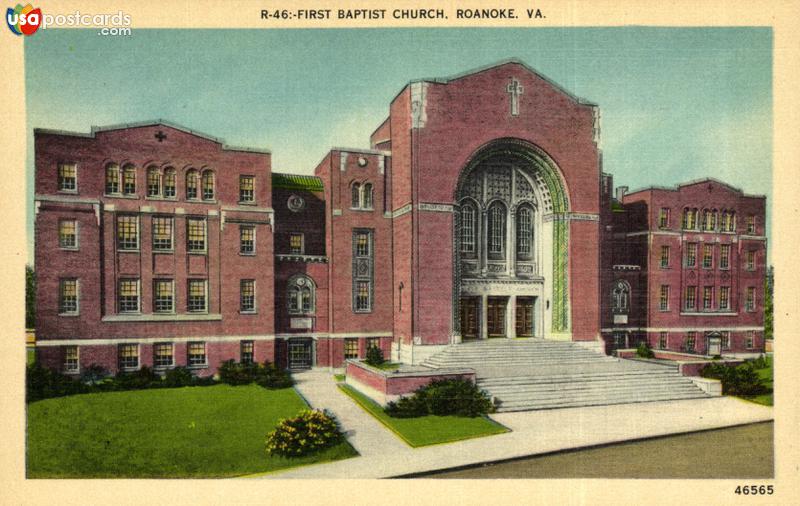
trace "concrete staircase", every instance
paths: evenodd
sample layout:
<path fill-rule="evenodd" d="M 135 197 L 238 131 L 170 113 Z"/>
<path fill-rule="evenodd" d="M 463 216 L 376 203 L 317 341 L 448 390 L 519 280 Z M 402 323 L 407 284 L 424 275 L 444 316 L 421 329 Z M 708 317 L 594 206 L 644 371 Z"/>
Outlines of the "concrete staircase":
<path fill-rule="evenodd" d="M 676 367 L 615 358 L 590 350 L 572 342 L 531 339 L 521 340 L 493 339 L 451 346 L 429 358 L 421 364 L 431 368 L 466 367 L 476 369 L 477 385 L 494 398 L 499 412 L 532 410 L 683 399 L 703 398 L 708 396 L 689 379 L 680 375 Z"/>

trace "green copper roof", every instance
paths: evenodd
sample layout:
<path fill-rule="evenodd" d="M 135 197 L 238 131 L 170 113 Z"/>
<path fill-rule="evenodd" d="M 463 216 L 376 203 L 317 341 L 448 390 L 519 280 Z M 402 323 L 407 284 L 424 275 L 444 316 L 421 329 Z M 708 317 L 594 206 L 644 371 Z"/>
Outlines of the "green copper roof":
<path fill-rule="evenodd" d="M 296 190 L 303 190 L 316 192 L 320 192 L 324 191 L 322 179 L 314 176 L 276 173 L 272 173 L 272 184 L 273 188 L 278 188 Z"/>

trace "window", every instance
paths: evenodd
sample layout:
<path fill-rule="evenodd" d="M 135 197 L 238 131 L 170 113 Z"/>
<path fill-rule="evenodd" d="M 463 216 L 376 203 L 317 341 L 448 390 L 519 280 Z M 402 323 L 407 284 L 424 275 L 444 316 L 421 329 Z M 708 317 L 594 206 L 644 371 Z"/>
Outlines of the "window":
<path fill-rule="evenodd" d="M 287 293 L 288 305 L 288 310 L 290 314 L 313 314 L 315 310 L 315 289 L 313 281 L 309 278 L 301 274 L 290 279 L 288 283 Z"/>
<path fill-rule="evenodd" d="M 188 232 L 187 237 L 187 251 L 191 253 L 206 253 L 206 220 L 202 218 L 189 218 L 187 221 Z"/>
<path fill-rule="evenodd" d="M 63 371 L 66 373 L 77 373 L 79 370 L 79 361 L 78 346 L 65 346 L 64 349 L 64 356 Z"/>
<path fill-rule="evenodd" d="M 713 231 L 716 229 L 717 211 L 715 210 L 703 210 L 703 220 L 702 227 L 704 231 Z"/>
<path fill-rule="evenodd" d="M 77 230 L 78 226 L 76 220 L 61 220 L 59 223 L 59 246 L 63 249 L 78 249 L 78 241 Z"/>
<path fill-rule="evenodd" d="M 613 313 L 627 313 L 629 308 L 629 304 L 630 288 L 628 283 L 622 280 L 618 280 L 615 284 L 612 290 L 612 309 Z"/>
<path fill-rule="evenodd" d="M 207 311 L 206 298 L 206 280 L 200 280 L 194 279 L 188 281 L 188 285 L 187 310 L 190 312 L 203 312 Z"/>
<path fill-rule="evenodd" d="M 186 174 L 186 198 L 189 200 L 198 199 L 198 174 L 196 170 L 189 170 Z"/>
<path fill-rule="evenodd" d="M 733 211 L 731 211 L 729 217 L 730 215 L 730 220 L 727 229 L 730 232 L 735 232 L 736 230 L 736 213 Z"/>
<path fill-rule="evenodd" d="M 255 255 L 255 227 L 247 225 L 240 225 L 240 254 L 245 255 Z"/>
<path fill-rule="evenodd" d="M 687 243 L 686 256 L 686 267 L 696 267 L 697 249 L 697 243 Z"/>
<path fill-rule="evenodd" d="M 713 287 L 709 286 L 703 286 L 703 310 L 712 310 L 713 291 Z"/>
<path fill-rule="evenodd" d="M 746 254 L 746 270 L 750 271 L 754 271 L 755 269 L 755 262 L 756 252 L 753 250 L 748 250 Z"/>
<path fill-rule="evenodd" d="M 351 190 L 351 208 L 356 209 L 360 208 L 361 202 L 360 200 L 361 196 L 361 187 L 360 183 L 353 183 Z"/>
<path fill-rule="evenodd" d="M 59 282 L 59 314 L 78 314 L 78 279 L 61 279 Z"/>
<path fill-rule="evenodd" d="M 176 171 L 172 167 L 165 169 L 164 176 L 164 181 L 163 196 L 166 198 L 176 198 Z"/>
<path fill-rule="evenodd" d="M 356 285 L 357 290 L 356 297 L 356 311 L 368 311 L 370 308 L 370 303 L 369 290 L 370 286 L 368 282 L 364 281 L 359 281 Z"/>
<path fill-rule="evenodd" d="M 731 342 L 730 338 L 731 334 L 730 331 L 722 331 L 720 332 L 721 340 L 721 345 L 722 349 L 730 349 L 730 344 Z"/>
<path fill-rule="evenodd" d="M 660 311 L 669 311 L 669 297 L 670 287 L 667 285 L 660 285 L 659 301 L 659 305 Z"/>
<path fill-rule="evenodd" d="M 489 208 L 488 227 L 488 250 L 490 258 L 499 259 L 503 258 L 505 239 L 505 208 L 501 203 L 496 202 Z"/>
<path fill-rule="evenodd" d="M 692 331 L 687 332 L 687 333 L 685 346 L 687 351 L 691 352 L 695 350 L 696 334 L 696 332 Z"/>
<path fill-rule="evenodd" d="M 670 246 L 664 244 L 661 248 L 661 253 L 660 264 L 661 268 L 669 268 L 670 250 Z"/>
<path fill-rule="evenodd" d="M 105 178 L 105 194 L 115 194 L 119 193 L 120 187 L 120 173 L 119 166 L 115 164 L 110 164 L 106 167 Z"/>
<path fill-rule="evenodd" d="M 171 217 L 156 216 L 152 218 L 153 250 L 156 251 L 171 251 L 173 248 L 173 218 Z"/>
<path fill-rule="evenodd" d="M 755 234 L 756 232 L 756 219 L 754 215 L 751 215 L 747 216 L 747 233 L 750 234 Z"/>
<path fill-rule="evenodd" d="M 117 216 L 117 246 L 119 250 L 138 250 L 139 246 L 138 239 L 138 216 L 125 215 Z"/>
<path fill-rule="evenodd" d="M 363 187 L 363 209 L 373 209 L 373 187 L 371 183 L 366 183 Z"/>
<path fill-rule="evenodd" d="M 174 284 L 173 280 L 161 279 L 154 280 L 153 309 L 154 313 L 172 313 L 174 310 Z"/>
<path fill-rule="evenodd" d="M 374 337 L 372 338 L 367 338 L 366 341 L 366 349 L 375 348 L 379 348 L 380 350 L 380 338 Z"/>
<path fill-rule="evenodd" d="M 745 344 L 746 349 L 750 349 L 754 348 L 755 335 L 755 331 L 747 331 L 746 335 Z"/>
<path fill-rule="evenodd" d="M 118 287 L 118 311 L 121 313 L 139 313 L 139 279 L 120 279 Z"/>
<path fill-rule="evenodd" d="M 173 343 L 155 343 L 153 349 L 153 364 L 155 368 L 162 368 L 171 367 L 173 364 Z"/>
<path fill-rule="evenodd" d="M 731 211 L 723 210 L 721 217 L 720 230 L 724 232 L 735 232 L 735 213 Z"/>
<path fill-rule="evenodd" d="M 474 258 L 476 254 L 477 214 L 474 205 L 469 202 L 465 202 L 461 208 L 461 252 L 463 256 L 470 258 Z"/>
<path fill-rule="evenodd" d="M 130 165 L 126 165 L 123 169 L 123 193 L 126 195 L 132 195 L 136 193 L 136 171 L 134 166 Z"/>
<path fill-rule="evenodd" d="M 745 309 L 747 312 L 751 312 L 755 311 L 755 287 L 746 287 L 745 305 Z"/>
<path fill-rule="evenodd" d="M 698 209 L 684 209 L 682 227 L 684 229 L 693 230 L 697 228 L 697 219 Z"/>
<path fill-rule="evenodd" d="M 209 170 L 205 170 L 202 175 L 202 196 L 203 200 L 214 200 L 215 196 L 215 180 L 214 173 Z"/>
<path fill-rule="evenodd" d="M 241 341 L 240 348 L 240 362 L 244 364 L 252 364 L 254 361 L 254 341 Z"/>
<path fill-rule="evenodd" d="M 703 244 L 703 250 L 702 267 L 705 269 L 709 269 L 713 267 L 713 245 L 709 244 Z"/>
<path fill-rule="evenodd" d="M 372 244 L 372 231 L 364 230 L 354 230 L 353 245 L 353 265 L 352 269 L 353 281 L 353 307 L 356 312 L 370 312 L 372 308 L 373 257 Z"/>
<path fill-rule="evenodd" d="M 240 312 L 255 312 L 256 307 L 255 304 L 255 280 L 249 279 L 251 280 L 240 280 Z"/>
<path fill-rule="evenodd" d="M 685 290 L 685 301 L 684 306 L 686 310 L 696 310 L 696 298 L 697 286 L 687 286 Z"/>
<path fill-rule="evenodd" d="M 358 344 L 358 338 L 344 338 L 344 359 L 356 359 L 359 357 Z"/>
<path fill-rule="evenodd" d="M 670 209 L 668 208 L 661 208 L 659 212 L 659 216 L 658 227 L 661 229 L 665 229 L 669 227 Z"/>
<path fill-rule="evenodd" d="M 156 168 L 152 167 L 147 170 L 147 197 L 156 197 L 161 195 L 161 176 L 160 171 Z"/>
<path fill-rule="evenodd" d="M 720 252 L 719 269 L 728 269 L 730 261 L 730 244 L 722 244 L 720 247 Z"/>
<path fill-rule="evenodd" d="M 365 183 L 363 184 L 356 182 L 351 185 L 351 209 L 356 209 L 373 210 L 373 185 L 370 183 Z"/>
<path fill-rule="evenodd" d="M 661 350 L 667 349 L 668 345 L 668 332 L 662 331 L 661 331 L 659 335 L 659 349 L 663 349 Z"/>
<path fill-rule="evenodd" d="M 75 164 L 58 164 L 58 187 L 60 191 L 69 192 L 73 193 L 77 191 L 77 168 Z"/>
<path fill-rule="evenodd" d="M 190 366 L 203 366 L 207 365 L 206 358 L 206 346 L 205 342 L 189 342 L 187 348 L 187 364 Z"/>
<path fill-rule="evenodd" d="M 255 202 L 255 193 L 254 195 L 255 180 L 254 176 L 240 176 L 239 181 L 239 201 L 243 203 L 251 203 Z"/>
<path fill-rule="evenodd" d="M 123 370 L 136 370 L 139 366 L 139 348 L 137 344 L 119 344 L 118 351 L 119 367 Z"/>
<path fill-rule="evenodd" d="M 718 309 L 723 310 L 730 310 L 730 287 L 726 286 L 721 286 L 719 289 L 719 298 Z"/>
<path fill-rule="evenodd" d="M 291 233 L 289 240 L 289 250 L 291 254 L 303 254 L 304 250 L 304 235 L 301 233 Z"/>
<path fill-rule="evenodd" d="M 525 260 L 531 259 L 532 255 L 532 209 L 527 206 L 521 206 L 517 213 L 517 255 L 518 259 Z"/>

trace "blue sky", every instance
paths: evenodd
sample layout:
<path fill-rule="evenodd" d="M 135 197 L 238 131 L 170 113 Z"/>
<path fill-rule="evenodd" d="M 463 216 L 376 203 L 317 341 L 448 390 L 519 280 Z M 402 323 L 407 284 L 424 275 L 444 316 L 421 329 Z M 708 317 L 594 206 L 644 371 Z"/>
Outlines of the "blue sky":
<path fill-rule="evenodd" d="M 752 193 L 772 195 L 772 31 L 768 28 L 607 28 L 235 30 L 134 30 L 131 37 L 100 37 L 95 30 L 43 30 L 24 41 L 29 140 L 28 155 L 28 241 L 32 246 L 32 128 L 48 128 L 88 132 L 91 125 L 105 125 L 163 118 L 226 140 L 229 144 L 272 149 L 274 171 L 310 173 L 331 146 L 368 147 L 368 135 L 387 116 L 389 102 L 408 81 L 418 78 L 447 76 L 511 57 L 519 58 L 573 93 L 601 106 L 604 171 L 614 174 L 616 184 L 631 186 L 668 185 L 712 175 Z"/>

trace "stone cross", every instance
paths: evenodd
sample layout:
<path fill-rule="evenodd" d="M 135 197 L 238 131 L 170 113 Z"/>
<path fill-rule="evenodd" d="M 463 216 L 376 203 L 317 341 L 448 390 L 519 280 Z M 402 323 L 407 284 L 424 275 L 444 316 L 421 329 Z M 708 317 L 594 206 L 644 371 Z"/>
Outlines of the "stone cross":
<path fill-rule="evenodd" d="M 511 82 L 507 86 L 507 93 L 509 93 L 511 97 L 511 116 L 519 116 L 519 96 L 523 94 L 523 87 L 520 83 L 516 78 L 512 77 Z"/>
<path fill-rule="evenodd" d="M 165 140 L 167 136 L 168 135 L 164 134 L 160 129 L 156 135 L 155 133 L 155 137 L 158 141 L 159 142 L 163 142 L 164 138 Z"/>

